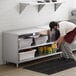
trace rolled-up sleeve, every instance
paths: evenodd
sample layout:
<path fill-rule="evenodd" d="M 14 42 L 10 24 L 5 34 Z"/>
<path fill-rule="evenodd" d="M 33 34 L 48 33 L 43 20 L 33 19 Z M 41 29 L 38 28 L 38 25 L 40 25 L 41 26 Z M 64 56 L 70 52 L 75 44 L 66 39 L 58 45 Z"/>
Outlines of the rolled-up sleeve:
<path fill-rule="evenodd" d="M 60 36 L 65 36 L 66 35 L 65 28 L 61 28 L 59 29 L 60 33 Z"/>

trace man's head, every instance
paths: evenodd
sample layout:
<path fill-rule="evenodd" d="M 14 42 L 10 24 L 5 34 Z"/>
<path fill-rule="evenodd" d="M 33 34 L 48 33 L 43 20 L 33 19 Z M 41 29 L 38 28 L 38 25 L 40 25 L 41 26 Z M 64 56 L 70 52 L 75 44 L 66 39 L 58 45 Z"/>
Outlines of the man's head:
<path fill-rule="evenodd" d="M 57 22 L 53 21 L 49 23 L 49 26 L 52 32 L 52 29 L 58 29 L 59 28 L 59 24 Z"/>

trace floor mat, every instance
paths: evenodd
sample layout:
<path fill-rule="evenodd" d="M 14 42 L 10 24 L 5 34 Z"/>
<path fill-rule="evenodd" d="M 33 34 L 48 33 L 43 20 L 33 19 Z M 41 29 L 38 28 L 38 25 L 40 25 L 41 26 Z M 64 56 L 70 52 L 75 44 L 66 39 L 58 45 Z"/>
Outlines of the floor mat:
<path fill-rule="evenodd" d="M 53 74 L 64 70 L 67 69 L 71 68 L 76 66 L 76 61 L 69 59 L 69 60 L 55 59 L 56 60 L 51 60 L 44 62 L 36 64 L 29 66 L 23 68 L 26 69 L 27 69 L 38 72 L 50 75 L 51 74 Z"/>

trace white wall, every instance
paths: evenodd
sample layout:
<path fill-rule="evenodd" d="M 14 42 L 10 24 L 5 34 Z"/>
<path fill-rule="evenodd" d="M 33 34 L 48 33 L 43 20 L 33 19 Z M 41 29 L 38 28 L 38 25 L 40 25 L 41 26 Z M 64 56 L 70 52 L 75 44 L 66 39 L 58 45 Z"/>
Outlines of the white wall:
<path fill-rule="evenodd" d="M 76 0 L 73 0 L 73 6 L 75 10 L 76 8 Z"/>
<path fill-rule="evenodd" d="M 70 2 L 71 1 L 73 0 L 65 0 L 68 2 L 63 3 L 59 9 L 54 13 L 53 6 L 54 5 L 48 5 L 44 6 L 44 8 L 38 13 L 36 8 L 38 8 L 36 6 L 32 6 L 32 5 L 26 7 L 28 8 L 24 9 L 24 10 L 20 15 L 18 11 L 18 6 L 19 0 L 0 0 L 0 64 L 2 64 L 2 31 L 7 30 L 16 29 L 20 28 L 24 28 L 33 26 L 44 25 L 48 24 L 50 21 L 55 20 L 67 20 L 69 16 L 69 12 L 71 11 Z M 31 0 L 26 0 L 29 1 L 33 1 Z"/>

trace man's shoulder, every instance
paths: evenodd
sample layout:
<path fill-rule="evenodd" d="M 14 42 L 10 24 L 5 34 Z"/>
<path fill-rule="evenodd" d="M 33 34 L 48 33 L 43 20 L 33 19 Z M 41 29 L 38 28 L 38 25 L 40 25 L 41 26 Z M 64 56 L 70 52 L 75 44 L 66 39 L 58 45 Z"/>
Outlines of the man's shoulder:
<path fill-rule="evenodd" d="M 62 21 L 58 23 L 61 25 L 65 25 L 69 26 L 73 25 L 71 26 L 76 26 L 76 24 L 73 23 L 69 21 Z"/>

